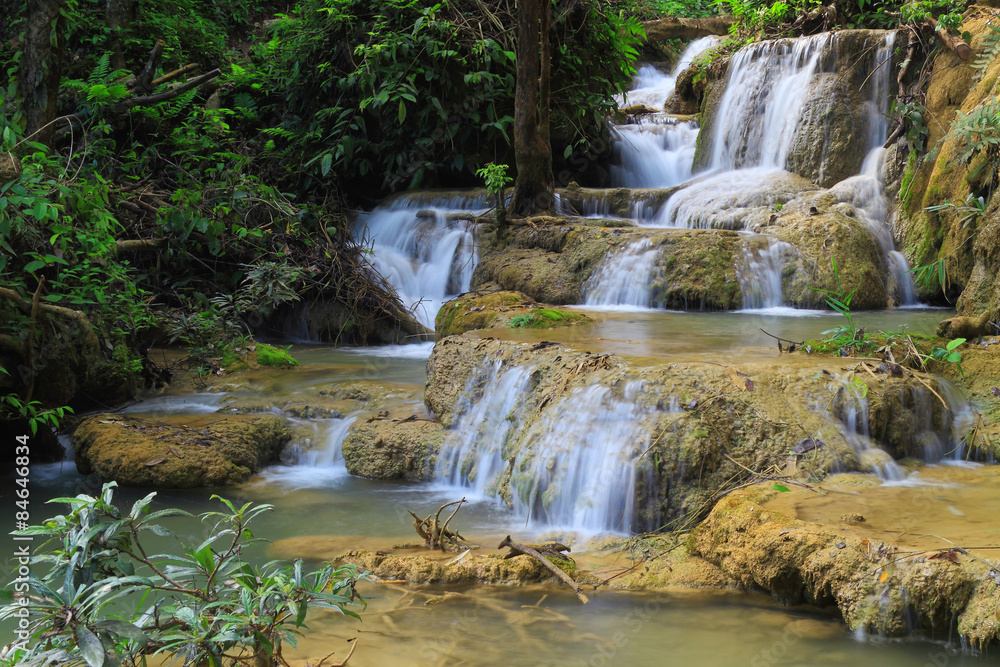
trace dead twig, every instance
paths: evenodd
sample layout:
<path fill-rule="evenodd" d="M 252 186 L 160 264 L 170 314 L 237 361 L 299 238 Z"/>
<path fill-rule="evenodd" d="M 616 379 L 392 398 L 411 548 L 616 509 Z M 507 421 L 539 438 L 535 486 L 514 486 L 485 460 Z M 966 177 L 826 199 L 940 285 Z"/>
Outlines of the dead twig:
<path fill-rule="evenodd" d="M 579 585 L 574 580 L 535 549 L 527 545 L 514 543 L 509 535 L 498 545 L 497 549 L 508 548 L 519 551 L 536 559 L 544 566 L 556 575 L 559 579 L 572 588 L 577 597 L 585 604 L 589 603 L 589 599 L 583 592 Z"/>

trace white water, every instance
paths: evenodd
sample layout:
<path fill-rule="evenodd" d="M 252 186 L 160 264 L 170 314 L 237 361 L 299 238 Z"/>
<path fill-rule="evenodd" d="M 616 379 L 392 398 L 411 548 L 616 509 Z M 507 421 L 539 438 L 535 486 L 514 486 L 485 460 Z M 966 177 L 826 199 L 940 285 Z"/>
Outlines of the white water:
<path fill-rule="evenodd" d="M 641 382 L 631 382 L 625 386 L 622 399 L 614 398 L 608 388 L 597 384 L 576 390 L 544 409 L 540 417 L 526 430 L 522 421 L 525 397 L 529 396 L 533 368 L 505 368 L 503 361 L 486 361 L 470 381 L 462 401 L 456 409 L 460 416 L 438 458 L 435 476 L 440 482 L 460 488 L 465 495 L 484 498 L 495 497 L 504 478 L 510 474 L 510 497 L 505 499 L 518 520 L 542 528 L 557 528 L 588 532 L 628 532 L 632 524 L 637 456 L 648 445 L 642 424 L 647 414 L 633 402 L 642 387 Z"/>
<path fill-rule="evenodd" d="M 265 483 L 275 483 L 288 488 L 320 488 L 349 476 L 342 454 L 342 444 L 357 416 L 351 415 L 345 418 L 339 418 L 317 421 L 300 421 L 299 426 L 312 425 L 313 435 L 304 442 L 297 445 L 297 462 L 293 465 L 281 465 L 267 468 L 259 474 Z"/>
<path fill-rule="evenodd" d="M 591 276 L 584 285 L 585 306 L 628 306 L 640 308 L 648 308 L 653 306 L 651 288 L 652 278 L 659 252 L 650 239 L 646 238 L 632 243 L 605 258 L 602 264 Z"/>
<path fill-rule="evenodd" d="M 690 178 L 698 130 L 696 123 L 658 114 L 650 114 L 645 122 L 614 126 L 613 132 L 615 160 L 610 170 L 612 184 L 617 187 L 650 188 L 665 188 L 680 184 Z M 622 103 L 630 105 L 641 104 L 660 112 L 675 88 L 677 76 L 691 65 L 694 59 L 718 43 L 717 37 L 704 37 L 690 43 L 671 73 L 667 74 L 650 65 L 641 66 L 635 78 L 633 89 L 627 93 Z"/>
<path fill-rule="evenodd" d="M 793 246 L 770 238 L 767 247 L 755 247 L 749 242 L 745 242 L 743 248 L 743 264 L 737 268 L 737 276 L 743 297 L 743 310 L 776 309 L 784 307 L 783 296 L 782 275 L 788 255 L 794 252 Z"/>
<path fill-rule="evenodd" d="M 358 216 L 358 236 L 371 239 L 373 252 L 372 261 L 374 268 L 390 282 L 406 307 L 412 309 L 417 320 L 433 330 L 436 314 L 445 301 L 469 289 L 473 269 L 478 259 L 474 231 L 470 222 L 456 219 L 448 215 L 463 212 L 481 213 L 487 206 L 482 200 L 470 197 L 434 198 L 420 197 L 403 197 L 378 207 L 369 213 Z"/>

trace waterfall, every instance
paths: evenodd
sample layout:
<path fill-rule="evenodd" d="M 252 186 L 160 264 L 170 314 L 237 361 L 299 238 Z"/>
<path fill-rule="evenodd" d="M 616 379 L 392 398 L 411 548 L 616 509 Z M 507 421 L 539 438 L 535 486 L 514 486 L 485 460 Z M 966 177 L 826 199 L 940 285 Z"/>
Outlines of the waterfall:
<path fill-rule="evenodd" d="M 844 377 L 842 381 L 842 385 L 836 397 L 841 399 L 838 407 L 833 414 L 843 425 L 842 434 L 848 444 L 854 451 L 863 470 L 874 473 L 883 481 L 900 481 L 904 478 L 903 470 L 888 453 L 873 444 L 870 435 L 868 402 L 862 385 Z"/>
<path fill-rule="evenodd" d="M 622 306 L 636 308 L 648 308 L 653 306 L 652 299 L 651 281 L 659 253 L 653 242 L 648 237 L 634 242 L 606 258 L 599 267 L 584 284 L 585 306 Z"/>
<path fill-rule="evenodd" d="M 475 197 L 429 198 L 424 196 L 398 198 L 367 213 L 357 216 L 357 236 L 371 239 L 373 252 L 372 263 L 374 268 L 390 282 L 405 305 L 413 310 L 417 319 L 432 329 L 437 312 L 445 301 L 469 289 L 473 269 L 478 258 L 470 215 L 481 213 L 487 206 L 484 200 Z"/>
<path fill-rule="evenodd" d="M 642 381 L 628 382 L 619 399 L 606 386 L 596 385 L 576 389 L 549 404 L 531 424 L 525 423 L 531 396 L 533 368 L 505 368 L 504 362 L 486 360 L 473 375 L 458 406 L 455 427 L 439 454 L 434 477 L 439 481 L 483 497 L 503 497 L 517 518 L 537 526 L 593 532 L 627 532 L 632 526 L 637 457 L 648 444 L 648 430 L 643 426 L 650 413 L 638 406 L 635 400 L 642 387 Z"/>
<path fill-rule="evenodd" d="M 760 310 L 765 309 L 773 311 L 784 310 L 782 278 L 783 271 L 788 255 L 794 252 L 794 248 L 789 244 L 768 238 L 768 246 L 755 248 L 749 241 L 743 244 L 743 264 L 737 267 L 737 277 L 743 297 L 743 310 Z"/>
<path fill-rule="evenodd" d="M 275 482 L 291 488 L 308 488 L 321 486 L 348 476 L 342 453 L 342 444 L 358 415 L 351 415 L 345 418 L 336 418 L 324 420 L 296 420 L 299 426 L 311 426 L 314 434 L 304 442 L 295 444 L 291 452 L 292 464 L 269 467 L 260 473 L 265 482 Z"/>
<path fill-rule="evenodd" d="M 524 395 L 528 394 L 531 369 L 515 368 L 503 372 L 503 363 L 499 361 L 487 361 L 473 376 L 473 380 L 486 379 L 479 399 L 475 400 L 474 384 L 470 382 L 463 398 L 456 407 L 456 411 L 461 415 L 439 454 L 435 472 L 436 479 L 449 485 L 466 487 L 480 496 L 495 495 L 506 467 L 504 456 L 508 448 L 508 440 L 516 435 L 516 429 L 520 424 L 518 408 Z"/>
<path fill-rule="evenodd" d="M 809 98 L 814 74 L 830 40 L 829 33 L 792 40 L 767 41 L 748 45 L 737 52 L 731 60 L 727 85 L 716 113 L 715 130 L 712 137 L 710 169 L 714 170 L 744 167 L 764 167 L 772 169 L 783 169 L 805 105 Z"/>
<path fill-rule="evenodd" d="M 548 409 L 523 438 L 526 446 L 534 452 L 529 465 L 513 481 L 513 503 L 516 513 L 540 525 L 594 532 L 628 532 L 632 524 L 637 457 L 649 443 L 642 426 L 645 413 L 630 400 L 641 388 L 641 382 L 633 381 L 625 386 L 625 400 L 613 399 L 607 386 L 595 385 L 577 390 Z"/>
<path fill-rule="evenodd" d="M 658 114 L 650 114 L 647 122 L 639 124 L 617 125 L 613 129 L 615 161 L 610 170 L 612 185 L 619 187 L 648 188 L 664 188 L 680 184 L 690 178 L 698 130 L 696 123 Z M 633 88 L 622 101 L 632 105 L 639 104 L 660 112 L 674 90 L 677 77 L 700 55 L 718 43 L 717 37 L 705 37 L 690 42 L 671 74 L 666 74 L 651 65 L 643 65 L 636 74 Z"/>

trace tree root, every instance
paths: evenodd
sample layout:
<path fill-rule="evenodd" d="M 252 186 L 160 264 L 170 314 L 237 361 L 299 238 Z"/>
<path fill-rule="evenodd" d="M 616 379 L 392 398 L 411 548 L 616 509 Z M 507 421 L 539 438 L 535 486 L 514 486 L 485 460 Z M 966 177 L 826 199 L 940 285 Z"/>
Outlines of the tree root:
<path fill-rule="evenodd" d="M 457 531 L 450 530 L 448 526 L 466 499 L 443 504 L 434 514 L 421 519 L 411 510 L 407 510 L 414 520 L 413 525 L 417 534 L 424 540 L 426 548 L 457 552 L 462 549 L 478 548 L 478 545 L 471 544 Z M 440 523 L 440 516 L 443 510 L 453 505 L 457 506 L 443 524 Z"/>

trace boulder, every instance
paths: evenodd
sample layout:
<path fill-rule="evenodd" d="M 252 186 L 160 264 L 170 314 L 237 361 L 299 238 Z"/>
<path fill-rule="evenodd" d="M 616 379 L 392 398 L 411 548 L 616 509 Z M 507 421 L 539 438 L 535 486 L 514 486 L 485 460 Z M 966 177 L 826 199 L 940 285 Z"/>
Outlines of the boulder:
<path fill-rule="evenodd" d="M 438 452 L 446 436 L 446 432 L 439 422 L 412 417 L 404 419 L 375 418 L 366 420 L 357 420 L 351 427 L 342 444 L 342 450 L 348 472 L 354 475 L 374 479 L 402 479 L 425 480 L 431 477 Z"/>
<path fill-rule="evenodd" d="M 493 328 L 551 328 L 592 322 L 592 318 L 580 313 L 574 313 L 555 308 L 541 307 L 534 300 L 520 292 L 510 291 L 465 293 L 445 303 L 437 314 L 435 327 L 436 333 L 440 336 L 459 334 L 473 330 Z"/>
<path fill-rule="evenodd" d="M 73 442 L 78 470 L 83 474 L 96 474 L 103 482 L 115 481 L 124 486 L 183 488 L 225 486 L 242 482 L 266 465 L 277 460 L 293 435 L 286 421 L 276 416 L 230 416 L 214 419 L 203 425 L 189 427 L 109 414 L 98 414 L 82 421 L 73 434 Z"/>

